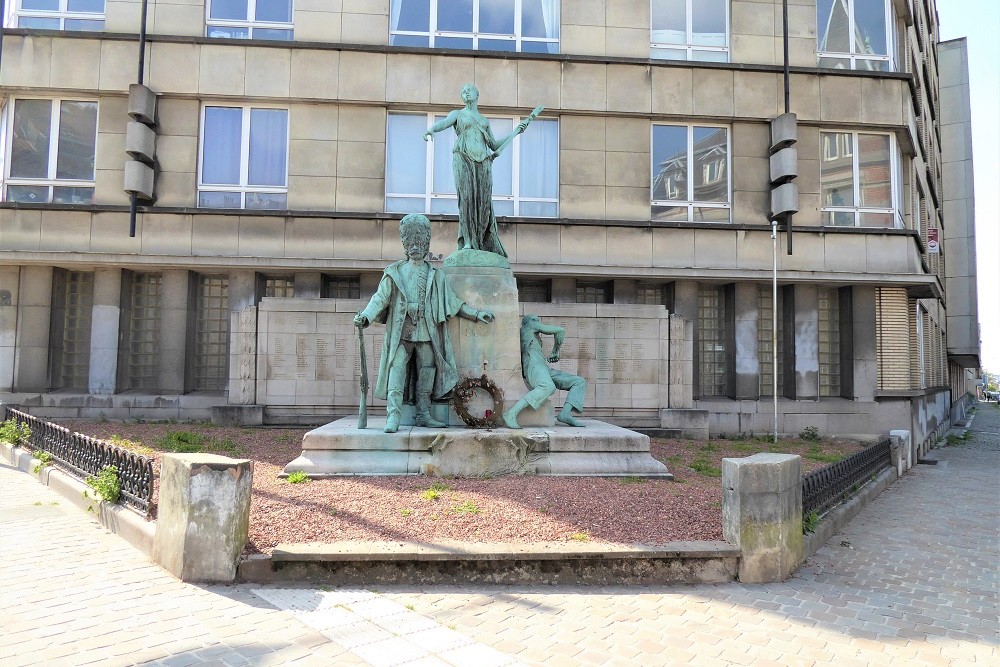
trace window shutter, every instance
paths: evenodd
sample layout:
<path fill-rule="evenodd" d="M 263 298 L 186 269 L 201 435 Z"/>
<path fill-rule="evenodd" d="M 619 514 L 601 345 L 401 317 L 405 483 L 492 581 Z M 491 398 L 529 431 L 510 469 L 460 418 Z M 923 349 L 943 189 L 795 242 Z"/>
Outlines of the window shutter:
<path fill-rule="evenodd" d="M 877 302 L 876 315 L 878 366 L 878 386 L 880 390 L 908 390 L 912 385 L 910 340 L 915 343 L 916 333 L 915 321 L 911 322 L 909 303 L 905 289 L 899 288 L 877 288 L 876 293 Z"/>

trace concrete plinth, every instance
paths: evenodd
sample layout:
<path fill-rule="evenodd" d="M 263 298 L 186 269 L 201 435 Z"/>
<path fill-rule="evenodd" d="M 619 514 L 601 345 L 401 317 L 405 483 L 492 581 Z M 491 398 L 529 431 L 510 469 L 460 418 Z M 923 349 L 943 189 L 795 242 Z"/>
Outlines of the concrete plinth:
<path fill-rule="evenodd" d="M 230 582 L 234 580 L 239 559 L 247 539 L 252 476 L 252 462 L 208 454 L 166 454 L 163 458 L 160 477 L 158 524 L 153 558 L 165 569 L 183 581 L 198 582 Z"/>
<path fill-rule="evenodd" d="M 284 467 L 284 473 L 303 471 L 314 477 L 350 475 L 401 475 L 414 474 L 479 477 L 518 474 L 568 476 L 615 476 L 672 477 L 665 465 L 650 456 L 648 436 L 596 420 L 584 420 L 584 429 L 560 425 L 519 429 L 490 429 L 401 427 L 397 433 L 383 434 L 384 418 L 370 420 L 368 429 L 357 429 L 357 419 L 349 416 L 308 432 L 304 437 L 302 455 Z"/>

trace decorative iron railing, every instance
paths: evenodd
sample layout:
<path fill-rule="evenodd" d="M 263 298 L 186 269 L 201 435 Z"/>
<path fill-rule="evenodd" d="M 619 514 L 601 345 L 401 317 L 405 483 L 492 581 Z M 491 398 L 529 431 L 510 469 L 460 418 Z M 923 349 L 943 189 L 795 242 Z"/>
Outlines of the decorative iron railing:
<path fill-rule="evenodd" d="M 877 474 L 884 468 L 892 465 L 890 446 L 890 439 L 887 435 L 877 443 L 842 460 L 807 474 L 802 479 L 802 493 L 803 515 L 808 515 L 814 512 L 821 514 L 850 496 L 855 490 Z"/>
<path fill-rule="evenodd" d="M 4 419 L 13 419 L 19 423 L 26 424 L 31 431 L 26 443 L 34 450 L 42 450 L 51 454 L 55 465 L 82 480 L 97 474 L 106 466 L 115 466 L 121 487 L 119 502 L 147 518 L 152 511 L 153 480 L 153 468 L 151 459 L 43 420 L 8 406 L 4 406 Z"/>

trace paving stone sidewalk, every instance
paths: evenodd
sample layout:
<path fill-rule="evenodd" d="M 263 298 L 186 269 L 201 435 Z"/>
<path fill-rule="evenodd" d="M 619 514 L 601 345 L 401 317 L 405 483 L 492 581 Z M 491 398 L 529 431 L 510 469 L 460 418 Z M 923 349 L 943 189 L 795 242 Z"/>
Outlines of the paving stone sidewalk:
<path fill-rule="evenodd" d="M 1000 664 L 998 605 L 1000 546 L 1000 408 L 981 403 L 969 442 L 931 452 L 938 465 L 919 465 L 878 498 L 785 583 L 754 586 L 735 584 L 650 588 L 462 587 L 394 588 L 382 591 L 333 590 L 251 586 L 193 586 L 176 581 L 131 547 L 23 473 L 0 465 L 0 665 L 326 665 L 497 667 L 502 665 L 835 664 L 943 665 Z"/>

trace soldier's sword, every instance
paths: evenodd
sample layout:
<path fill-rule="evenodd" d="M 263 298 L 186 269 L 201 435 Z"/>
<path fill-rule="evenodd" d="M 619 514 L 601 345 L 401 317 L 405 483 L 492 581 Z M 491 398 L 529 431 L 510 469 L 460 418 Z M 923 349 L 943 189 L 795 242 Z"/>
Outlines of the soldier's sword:
<path fill-rule="evenodd" d="M 359 324 L 356 325 L 358 333 L 360 358 L 360 384 L 361 394 L 359 406 L 358 423 L 358 429 L 365 429 L 367 426 L 367 394 L 369 388 L 365 344 L 363 334 L 364 327 Z M 357 312 L 361 314 L 360 308 Z"/>

